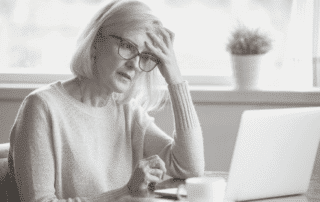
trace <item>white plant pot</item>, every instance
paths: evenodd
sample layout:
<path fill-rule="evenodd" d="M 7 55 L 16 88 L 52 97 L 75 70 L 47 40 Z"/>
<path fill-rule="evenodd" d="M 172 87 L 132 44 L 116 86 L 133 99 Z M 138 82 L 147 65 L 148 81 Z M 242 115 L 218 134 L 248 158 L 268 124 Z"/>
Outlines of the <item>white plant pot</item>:
<path fill-rule="evenodd" d="M 234 80 L 236 89 L 241 90 L 255 90 L 259 88 L 259 76 L 261 69 L 262 65 L 262 61 L 265 55 L 266 54 L 260 54 L 258 55 L 231 55 L 232 59 L 232 64 Z"/>

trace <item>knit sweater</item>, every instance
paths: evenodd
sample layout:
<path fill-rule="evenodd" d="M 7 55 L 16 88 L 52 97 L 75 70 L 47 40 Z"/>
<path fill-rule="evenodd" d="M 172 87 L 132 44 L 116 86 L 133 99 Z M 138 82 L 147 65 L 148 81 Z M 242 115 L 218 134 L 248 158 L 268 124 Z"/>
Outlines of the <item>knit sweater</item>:
<path fill-rule="evenodd" d="M 175 131 L 171 138 L 154 123 L 154 118 L 150 116 L 133 100 L 127 104 L 117 104 L 113 99 L 104 107 L 94 107 L 84 104 L 70 96 L 59 81 L 36 90 L 27 96 L 22 103 L 12 129 L 10 137 L 9 168 L 11 176 L 13 176 L 21 201 L 33 202 L 52 201 L 80 202 L 85 201 L 114 201 L 129 194 L 127 184 L 137 163 L 142 159 L 157 154 L 164 161 L 169 176 L 184 178 L 202 175 L 204 170 L 203 138 L 199 121 L 190 94 L 187 82 L 168 86 L 175 120 Z"/>

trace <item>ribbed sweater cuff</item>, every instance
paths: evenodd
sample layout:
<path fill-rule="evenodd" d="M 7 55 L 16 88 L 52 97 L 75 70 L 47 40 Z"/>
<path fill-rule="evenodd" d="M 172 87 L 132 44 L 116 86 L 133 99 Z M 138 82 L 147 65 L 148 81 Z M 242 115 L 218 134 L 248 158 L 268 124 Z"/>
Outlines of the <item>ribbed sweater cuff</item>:
<path fill-rule="evenodd" d="M 171 97 L 172 106 L 175 117 L 176 129 L 187 129 L 194 128 L 199 126 L 199 121 L 193 104 L 189 88 L 188 83 L 186 80 L 181 83 L 170 85 L 168 85 L 168 89 Z"/>
<path fill-rule="evenodd" d="M 109 191 L 98 196 L 93 197 L 92 200 L 92 201 L 97 202 L 102 202 L 115 201 L 119 199 L 124 196 L 128 196 L 129 195 L 129 191 L 127 185 L 124 186 L 124 187 L 110 191 Z"/>

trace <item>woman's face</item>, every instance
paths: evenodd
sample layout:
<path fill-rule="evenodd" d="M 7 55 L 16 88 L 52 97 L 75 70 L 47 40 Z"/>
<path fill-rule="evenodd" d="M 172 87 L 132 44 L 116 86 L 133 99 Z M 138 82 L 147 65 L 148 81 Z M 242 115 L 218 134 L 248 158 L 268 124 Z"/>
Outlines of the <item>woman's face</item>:
<path fill-rule="evenodd" d="M 111 36 L 107 36 L 105 41 L 97 43 L 96 61 L 95 63 L 97 71 L 97 75 L 99 84 L 109 92 L 113 92 L 122 93 L 126 92 L 144 72 L 139 68 L 139 56 L 128 60 L 122 58 L 118 53 L 118 48 L 121 40 Z M 147 41 L 150 43 L 150 38 L 147 37 L 146 33 L 135 31 L 131 31 L 118 36 L 136 45 L 136 46 L 140 53 L 143 52 L 151 52 L 146 48 L 145 41 Z"/>

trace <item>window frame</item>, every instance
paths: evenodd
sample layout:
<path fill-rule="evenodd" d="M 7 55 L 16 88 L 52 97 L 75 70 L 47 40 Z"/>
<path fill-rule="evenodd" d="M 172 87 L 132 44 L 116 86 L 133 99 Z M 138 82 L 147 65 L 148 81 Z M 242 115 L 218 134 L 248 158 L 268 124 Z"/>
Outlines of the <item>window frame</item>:
<path fill-rule="evenodd" d="M 74 77 L 73 74 L 66 74 L 60 73 L 56 74 L 44 73 L 16 73 L 13 72 L 9 73 L 0 73 L 0 84 L 47 84 L 60 80 L 66 80 L 71 78 Z M 201 85 L 224 86 L 231 86 L 232 81 L 232 77 L 230 76 L 205 76 L 207 75 L 199 76 L 183 75 L 184 80 L 187 80 L 190 85 Z"/>
<path fill-rule="evenodd" d="M 73 77 L 73 74 L 61 73 L 38 73 L 31 70 L 31 72 L 26 72 L 31 69 L 27 68 L 21 69 L 22 71 L 15 69 L 9 71 L 7 67 L 3 72 L 0 66 L 0 85 L 13 84 L 17 85 L 18 84 L 22 85 L 27 84 L 36 84 L 34 85 L 43 84 L 48 84 L 60 80 L 66 80 Z M 199 86 L 228 87 L 232 87 L 233 79 L 232 75 L 228 76 L 221 75 L 217 75 L 211 76 L 207 74 L 199 75 L 200 74 L 194 75 L 189 74 L 187 75 L 183 75 L 183 78 L 188 81 L 190 85 Z M 314 26 L 313 37 L 313 42 L 319 42 L 319 23 L 316 23 L 320 17 L 316 11 L 320 11 L 320 3 L 316 0 L 314 0 L 314 5 L 313 22 Z M 315 59 L 320 57 L 315 56 L 315 47 L 313 47 L 313 54 L 314 52 L 313 61 L 313 79 L 314 87 L 320 87 L 320 65 L 318 65 L 320 59 Z"/>

